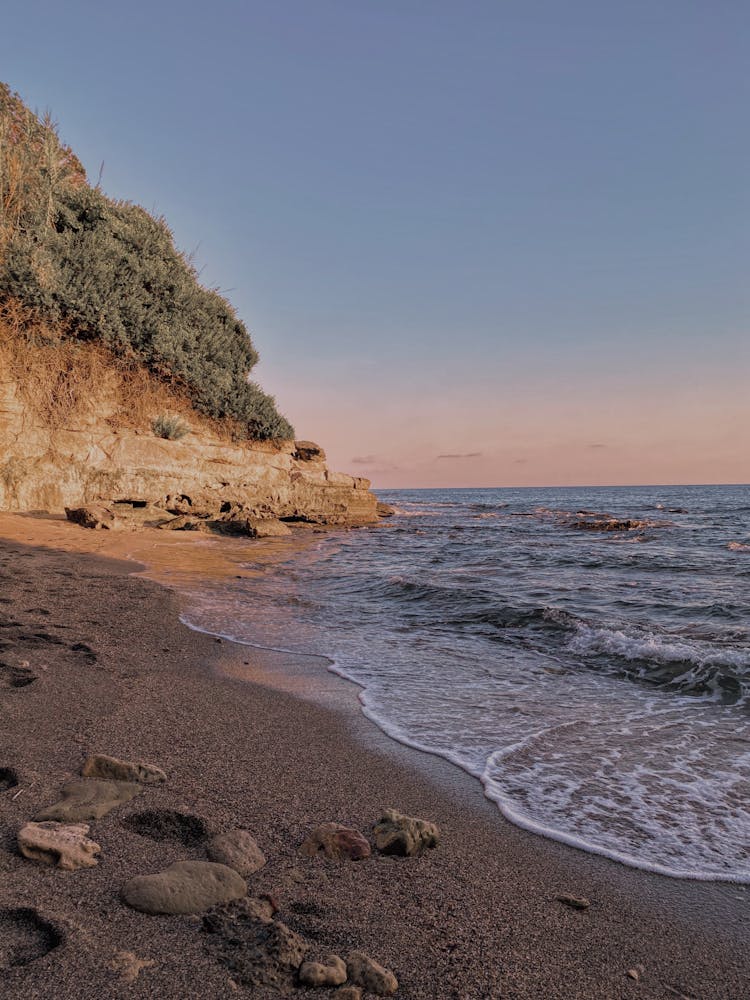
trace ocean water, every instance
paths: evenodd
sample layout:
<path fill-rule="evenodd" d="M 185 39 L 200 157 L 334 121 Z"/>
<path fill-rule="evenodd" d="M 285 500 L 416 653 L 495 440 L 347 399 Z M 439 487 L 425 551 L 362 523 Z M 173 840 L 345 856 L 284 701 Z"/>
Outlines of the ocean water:
<path fill-rule="evenodd" d="M 192 595 L 188 621 L 199 627 L 257 645 L 328 656 L 334 671 L 358 683 L 364 713 L 395 739 L 447 758 L 476 777 L 503 814 L 515 824 L 551 838 L 649 870 L 680 877 L 750 882 L 750 486 L 713 487 L 447 490 L 381 492 L 381 499 L 395 506 L 398 514 L 376 529 L 325 534 L 311 551 L 253 576 Z M 578 528 L 605 513 L 622 522 L 612 532 Z"/>

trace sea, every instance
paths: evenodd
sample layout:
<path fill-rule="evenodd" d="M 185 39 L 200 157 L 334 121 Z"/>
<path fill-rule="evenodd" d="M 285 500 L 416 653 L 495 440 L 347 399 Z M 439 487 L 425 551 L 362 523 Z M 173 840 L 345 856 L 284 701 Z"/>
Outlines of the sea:
<path fill-rule="evenodd" d="M 474 776 L 508 821 L 540 835 L 653 872 L 683 878 L 750 883 L 750 486 L 696 486 L 692 487 L 441 489 L 379 492 L 379 498 L 396 513 L 373 529 L 321 533 L 305 551 L 269 566 L 247 564 L 252 576 L 191 594 L 185 617 L 192 626 L 254 645 L 329 658 L 320 665 L 358 684 L 362 712 L 394 740 L 445 758 Z"/>

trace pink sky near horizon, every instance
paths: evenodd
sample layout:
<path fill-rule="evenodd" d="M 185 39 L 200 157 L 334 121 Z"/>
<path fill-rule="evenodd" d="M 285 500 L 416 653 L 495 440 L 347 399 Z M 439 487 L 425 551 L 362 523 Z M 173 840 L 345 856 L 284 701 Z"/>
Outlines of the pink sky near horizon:
<path fill-rule="evenodd" d="M 742 368 L 701 382 L 699 370 L 665 384 L 665 372 L 652 371 L 639 383 L 624 384 L 614 373 L 610 379 L 573 379 L 562 373 L 509 386 L 455 384 L 451 390 L 415 384 L 405 387 L 399 378 L 391 379 L 382 362 L 368 374 L 364 370 L 319 372 L 309 379 L 270 378 L 281 407 L 294 422 L 299 436 L 316 440 L 326 449 L 330 468 L 368 477 L 376 488 L 750 483 L 750 405 Z"/>

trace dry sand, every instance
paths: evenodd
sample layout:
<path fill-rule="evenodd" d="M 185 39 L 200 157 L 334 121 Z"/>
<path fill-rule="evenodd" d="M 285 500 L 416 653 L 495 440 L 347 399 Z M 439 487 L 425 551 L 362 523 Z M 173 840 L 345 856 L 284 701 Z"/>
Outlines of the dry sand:
<path fill-rule="evenodd" d="M 251 830 L 270 861 L 249 879 L 250 893 L 272 892 L 280 904 L 279 917 L 324 952 L 362 949 L 397 973 L 403 998 L 733 998 L 750 996 L 748 890 L 739 886 L 679 881 L 643 873 L 533 836 L 505 822 L 474 781 L 450 764 L 396 745 L 357 712 L 354 687 L 327 674 L 320 662 L 258 651 L 187 630 L 179 621 L 178 595 L 132 573 L 133 565 L 91 552 L 144 552 L 156 542 L 110 537 L 51 520 L 2 516 L 0 552 L 0 662 L 0 767 L 17 771 L 18 784 L 0 793 L 0 967 L 10 931 L 3 917 L 8 909 L 28 906 L 55 925 L 63 939 L 57 947 L 26 965 L 0 969 L 2 998 L 212 998 L 277 995 L 239 989 L 207 949 L 200 917 L 140 915 L 120 902 L 120 888 L 132 876 L 160 870 L 178 859 L 205 858 L 203 846 L 151 840 L 127 828 L 126 819 L 145 809 L 172 809 L 200 817 L 211 832 L 241 826 Z M 158 764 L 170 777 L 91 826 L 103 854 L 97 868 L 68 873 L 23 860 L 14 847 L 17 828 L 50 802 L 91 751 Z M 316 823 L 334 819 L 368 832 L 386 806 L 439 823 L 441 846 L 413 860 L 380 856 L 358 863 L 303 858 L 297 847 Z M 160 541 L 161 574 L 168 576 L 169 560 L 189 560 L 191 540 Z M 24 687 L 8 687 L 8 669 L 26 662 L 38 679 Z M 576 912 L 555 898 L 564 892 L 590 899 L 590 908 Z M 122 971 L 133 959 L 117 959 L 124 951 L 148 963 L 131 982 Z M 333 997 L 333 991 L 298 989 L 293 996 Z M 642 966 L 638 981 L 626 974 Z"/>

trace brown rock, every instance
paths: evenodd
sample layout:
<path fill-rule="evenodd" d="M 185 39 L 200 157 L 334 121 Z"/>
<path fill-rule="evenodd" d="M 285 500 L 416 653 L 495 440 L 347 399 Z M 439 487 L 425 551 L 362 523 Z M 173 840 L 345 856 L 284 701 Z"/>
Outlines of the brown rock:
<path fill-rule="evenodd" d="M 364 953 L 355 951 L 349 954 L 347 958 L 347 974 L 353 984 L 363 987 L 364 990 L 380 996 L 387 996 L 395 993 L 398 988 L 398 981 L 393 973 L 376 962 Z"/>
<path fill-rule="evenodd" d="M 139 785 L 129 782 L 89 779 L 87 780 L 73 780 L 62 787 L 60 801 L 44 809 L 35 816 L 35 820 L 40 821 L 52 820 L 62 822 L 92 821 L 100 819 L 117 806 L 131 800 L 143 791 Z"/>
<path fill-rule="evenodd" d="M 310 857 L 320 854 L 332 859 L 340 859 L 345 858 L 356 861 L 368 858 L 371 853 L 371 846 L 361 832 L 334 822 L 328 822 L 316 827 L 300 847 L 301 852 Z"/>
<path fill-rule="evenodd" d="M 395 508 L 388 504 L 379 501 L 376 506 L 376 511 L 379 518 L 386 518 L 394 516 L 396 512 Z"/>
<path fill-rule="evenodd" d="M 261 869 L 266 863 L 266 859 L 253 837 L 245 830 L 237 829 L 214 837 L 207 845 L 207 852 L 211 860 L 226 865 L 237 872 L 245 878 Z"/>
<path fill-rule="evenodd" d="M 440 832 L 436 825 L 428 821 L 404 815 L 393 809 L 384 810 L 380 820 L 373 829 L 377 849 L 385 854 L 395 854 L 405 856 L 412 856 L 422 853 L 425 849 L 437 847 Z"/>
<path fill-rule="evenodd" d="M 169 520 L 163 521 L 157 526 L 162 530 L 185 531 L 208 531 L 209 529 L 207 522 L 191 515 L 179 515 Z"/>
<path fill-rule="evenodd" d="M 335 992 L 334 996 L 339 1000 L 362 1000 L 363 996 L 363 992 L 361 988 L 357 986 L 348 986 L 343 986 Z"/>
<path fill-rule="evenodd" d="M 334 986 L 339 986 L 345 983 L 347 979 L 347 967 L 344 961 L 338 956 L 333 953 L 324 958 L 322 962 L 303 962 L 299 969 L 299 979 L 302 984 L 314 987 L 319 986 L 327 987 Z"/>
<path fill-rule="evenodd" d="M 65 824 L 54 822 L 28 822 L 18 832 L 17 839 L 20 852 L 26 858 L 67 871 L 93 867 L 98 863 L 96 857 L 101 851 L 100 845 L 88 838 L 89 826 L 85 824 Z"/>
<path fill-rule="evenodd" d="M 156 874 L 138 876 L 127 883 L 122 890 L 122 897 L 125 903 L 135 909 L 150 914 L 182 914 L 199 913 L 215 905 L 243 897 L 247 892 L 246 884 L 238 873 L 225 865 L 200 861 L 181 861 Z"/>
<path fill-rule="evenodd" d="M 297 441 L 294 443 L 295 451 L 295 456 L 298 460 L 306 462 L 313 461 L 324 462 L 326 458 L 325 452 L 320 446 L 313 442 L 307 441 Z"/>
<path fill-rule="evenodd" d="M 110 968 L 119 975 L 122 980 L 127 983 L 131 983 L 135 981 L 143 969 L 153 967 L 156 963 L 152 960 L 146 960 L 138 958 L 133 952 L 121 951 L 117 951 L 110 963 Z"/>
<path fill-rule="evenodd" d="M 113 513 L 104 506 L 88 505 L 82 507 L 72 508 L 66 507 L 65 511 L 67 519 L 86 528 L 98 530 L 111 530 L 118 526 L 117 519 Z"/>
<path fill-rule="evenodd" d="M 253 532 L 253 537 L 261 538 L 272 537 L 283 537 L 291 535 L 292 531 L 286 523 L 274 518 L 246 518 L 248 530 Z"/>
<path fill-rule="evenodd" d="M 167 781 L 167 775 L 159 768 L 152 764 L 128 762 L 102 754 L 96 754 L 90 756 L 85 762 L 81 773 L 85 777 L 109 779 L 146 784 L 159 784 Z"/>
<path fill-rule="evenodd" d="M 207 946 L 220 962 L 227 966 L 235 981 L 246 987 L 272 986 L 287 996 L 291 995 L 295 977 L 309 948 L 308 943 L 284 924 L 269 917 L 270 907 L 267 901 L 248 898 L 215 908 L 203 917 L 203 928 L 209 935 Z"/>

